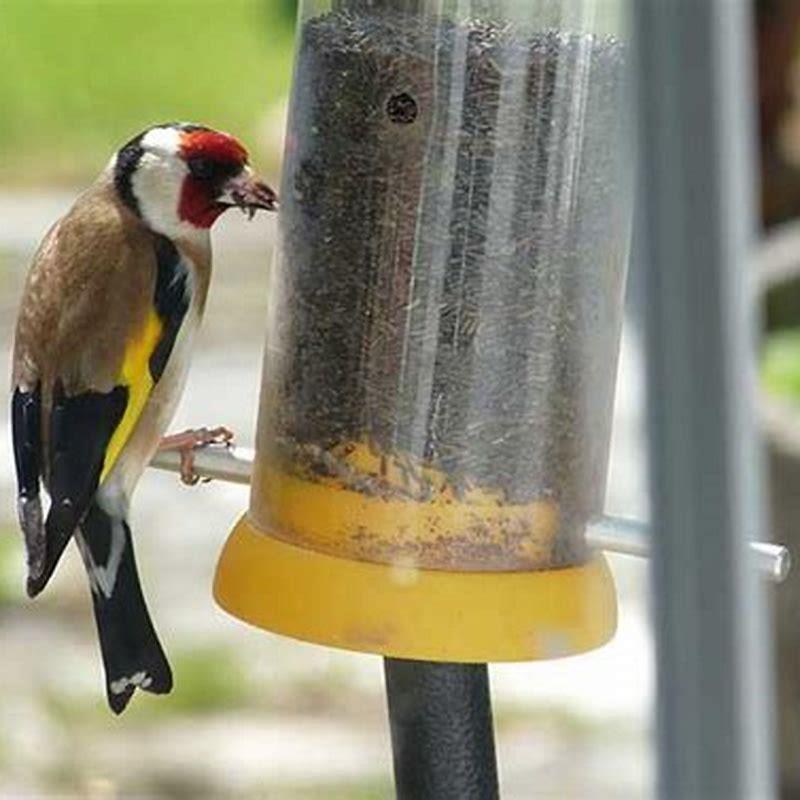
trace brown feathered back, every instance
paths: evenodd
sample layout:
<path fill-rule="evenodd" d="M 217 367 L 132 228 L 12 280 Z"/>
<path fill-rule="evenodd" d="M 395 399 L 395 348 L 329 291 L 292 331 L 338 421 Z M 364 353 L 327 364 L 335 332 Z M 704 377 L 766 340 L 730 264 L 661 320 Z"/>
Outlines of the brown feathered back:
<path fill-rule="evenodd" d="M 15 338 L 13 377 L 14 385 L 32 385 L 41 380 L 47 396 L 55 377 L 60 377 L 68 394 L 90 389 L 106 392 L 112 388 L 122 361 L 128 336 L 143 325 L 153 295 L 156 271 L 152 234 L 139 219 L 119 201 L 109 175 L 104 175 L 78 199 L 70 210 L 47 234 L 34 258 L 22 298 Z"/>

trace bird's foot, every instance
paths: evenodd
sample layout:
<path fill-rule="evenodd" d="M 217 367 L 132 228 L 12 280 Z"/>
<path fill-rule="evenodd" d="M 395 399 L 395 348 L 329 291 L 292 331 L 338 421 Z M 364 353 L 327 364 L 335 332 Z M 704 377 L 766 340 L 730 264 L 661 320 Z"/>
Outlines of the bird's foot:
<path fill-rule="evenodd" d="M 182 483 L 192 486 L 196 485 L 201 479 L 195 470 L 195 451 L 209 445 L 228 445 L 233 441 L 234 435 L 232 431 L 222 425 L 214 428 L 207 428 L 189 429 L 180 433 L 168 435 L 162 438 L 158 447 L 158 451 L 177 451 L 180 455 L 180 475 Z"/>

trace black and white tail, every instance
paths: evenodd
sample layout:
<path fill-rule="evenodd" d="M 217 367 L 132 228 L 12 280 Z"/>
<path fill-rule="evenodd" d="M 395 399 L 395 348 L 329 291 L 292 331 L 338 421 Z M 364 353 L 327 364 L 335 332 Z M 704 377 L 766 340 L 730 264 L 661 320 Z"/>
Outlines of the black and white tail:
<path fill-rule="evenodd" d="M 158 639 L 149 615 L 138 578 L 130 529 L 125 519 L 113 517 L 93 502 L 75 535 L 89 578 L 97 627 L 105 669 L 107 694 L 110 707 L 117 714 L 123 712 L 136 688 L 158 694 L 170 693 L 173 683 L 171 669 Z"/>

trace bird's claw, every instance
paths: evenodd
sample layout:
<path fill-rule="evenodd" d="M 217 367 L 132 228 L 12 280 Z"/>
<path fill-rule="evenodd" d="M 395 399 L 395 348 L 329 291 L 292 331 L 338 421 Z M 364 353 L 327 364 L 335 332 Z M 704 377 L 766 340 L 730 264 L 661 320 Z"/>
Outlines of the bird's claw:
<path fill-rule="evenodd" d="M 182 450 L 180 453 L 180 479 L 182 483 L 188 486 L 194 486 L 201 481 L 201 476 L 196 473 L 194 466 L 195 458 L 193 450 Z"/>
<path fill-rule="evenodd" d="M 162 438 L 158 450 L 163 451 L 177 451 L 180 455 L 180 478 L 185 485 L 194 486 L 202 480 L 207 483 L 211 478 L 202 479 L 195 470 L 195 451 L 210 445 L 230 445 L 234 437 L 234 433 L 223 425 L 210 429 L 205 427 L 188 430 Z"/>

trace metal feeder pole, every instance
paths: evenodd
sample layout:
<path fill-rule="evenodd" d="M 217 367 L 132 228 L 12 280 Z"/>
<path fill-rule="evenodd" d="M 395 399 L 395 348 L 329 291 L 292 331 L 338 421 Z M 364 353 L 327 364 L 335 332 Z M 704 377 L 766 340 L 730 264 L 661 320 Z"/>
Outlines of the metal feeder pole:
<path fill-rule="evenodd" d="M 652 565 L 657 672 L 659 796 L 665 800 L 766 800 L 774 795 L 768 626 L 754 574 L 747 566 L 747 539 L 765 530 L 761 498 L 761 460 L 755 432 L 755 295 L 751 288 L 755 239 L 751 72 L 749 1 L 736 0 L 638 0 L 632 4 L 636 41 L 642 183 L 638 202 L 643 211 L 645 237 L 642 260 L 647 266 L 646 314 L 652 513 L 661 535 L 654 537 Z"/>
<path fill-rule="evenodd" d="M 397 800 L 492 800 L 499 796 L 487 664 L 437 663 L 388 658 L 384 660 Z"/>

